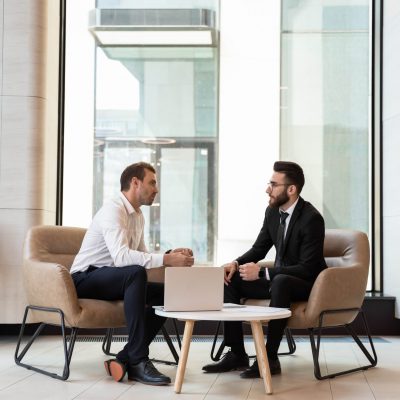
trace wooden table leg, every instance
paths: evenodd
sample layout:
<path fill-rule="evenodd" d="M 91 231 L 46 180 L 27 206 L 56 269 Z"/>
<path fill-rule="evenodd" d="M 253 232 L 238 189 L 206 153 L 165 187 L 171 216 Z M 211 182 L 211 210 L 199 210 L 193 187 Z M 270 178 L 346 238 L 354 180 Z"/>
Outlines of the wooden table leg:
<path fill-rule="evenodd" d="M 175 392 L 180 394 L 182 385 L 185 372 L 188 354 L 194 325 L 194 321 L 188 319 L 185 323 L 184 333 L 183 338 L 181 351 L 179 359 L 176 377 L 175 382 Z"/>
<path fill-rule="evenodd" d="M 250 321 L 251 323 L 252 333 L 255 345 L 257 359 L 260 375 L 263 379 L 266 394 L 272 394 L 272 384 L 269 365 L 265 346 L 263 330 L 262 329 L 261 321 Z"/>

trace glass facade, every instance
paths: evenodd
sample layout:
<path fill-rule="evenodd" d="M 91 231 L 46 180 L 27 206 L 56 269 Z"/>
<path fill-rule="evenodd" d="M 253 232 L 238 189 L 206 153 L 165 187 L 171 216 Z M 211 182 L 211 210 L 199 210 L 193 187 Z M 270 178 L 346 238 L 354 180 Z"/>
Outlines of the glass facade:
<path fill-rule="evenodd" d="M 248 249 L 259 230 L 266 203 L 265 184 L 274 161 L 279 158 L 293 160 L 303 166 L 307 181 L 302 195 L 323 213 L 327 228 L 359 229 L 370 234 L 371 224 L 371 170 L 370 94 L 371 0 L 310 0 L 249 3 L 244 0 L 237 2 L 210 0 L 98 0 L 94 2 L 71 2 L 67 25 L 67 71 L 63 224 L 88 227 L 93 215 L 105 201 L 119 192 L 119 175 L 126 165 L 142 160 L 153 164 L 158 173 L 160 193 L 152 207 L 143 207 L 146 220 L 146 242 L 151 251 L 163 250 L 177 246 L 193 247 L 198 263 L 223 263 Z M 87 16 L 91 10 L 136 8 L 145 9 L 205 8 L 215 13 L 215 20 L 221 22 L 223 41 L 212 46 L 202 45 L 100 45 L 88 27 Z M 243 30 L 238 30 L 238 23 L 244 11 L 248 14 Z M 242 213 L 244 198 L 251 199 L 251 205 Z M 252 165 L 251 173 L 247 170 L 246 165 Z"/>
<path fill-rule="evenodd" d="M 281 158 L 298 161 L 306 171 L 305 197 L 311 200 L 323 213 L 327 228 L 357 229 L 369 233 L 371 208 L 370 203 L 370 145 L 371 141 L 370 126 L 371 89 L 370 62 L 370 6 L 370 0 L 336 1 L 298 1 L 282 0 L 281 88 Z"/>
<path fill-rule="evenodd" d="M 196 254 L 196 262 L 205 263 L 214 261 L 214 235 L 216 195 L 217 99 L 218 74 L 217 69 L 218 51 L 216 47 L 164 46 L 96 46 L 96 79 L 93 182 L 93 215 L 104 202 L 119 191 L 119 177 L 123 169 L 129 164 L 140 161 L 147 161 L 156 168 L 159 181 L 160 193 L 151 207 L 143 207 L 146 221 L 145 241 L 150 251 L 164 250 L 180 246 L 192 248 Z M 135 1 L 130 1 L 131 7 L 135 8 Z"/>

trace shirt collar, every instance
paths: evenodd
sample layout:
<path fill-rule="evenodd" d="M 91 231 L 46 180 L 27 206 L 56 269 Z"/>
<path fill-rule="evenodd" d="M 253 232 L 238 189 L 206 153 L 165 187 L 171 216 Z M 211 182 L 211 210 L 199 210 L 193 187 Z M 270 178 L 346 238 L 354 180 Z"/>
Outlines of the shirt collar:
<path fill-rule="evenodd" d="M 124 192 L 120 192 L 119 195 L 122 200 L 123 203 L 126 210 L 129 215 L 136 212 L 134 208 L 130 202 L 128 200 L 123 193 Z"/>
<path fill-rule="evenodd" d="M 290 217 L 292 215 L 297 204 L 299 200 L 299 196 L 296 201 L 285 211 L 284 211 L 280 209 L 280 212 L 285 212 L 289 214 Z"/>

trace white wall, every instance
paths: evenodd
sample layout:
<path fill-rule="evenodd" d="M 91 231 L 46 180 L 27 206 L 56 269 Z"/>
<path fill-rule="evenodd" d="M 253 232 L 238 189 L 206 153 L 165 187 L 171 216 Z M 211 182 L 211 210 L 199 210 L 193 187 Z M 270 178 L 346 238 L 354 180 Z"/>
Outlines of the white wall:
<path fill-rule="evenodd" d="M 400 2 L 396 0 L 384 0 L 383 72 L 383 236 L 384 275 L 383 286 L 385 295 L 397 296 L 395 312 L 398 319 L 400 316 L 400 254 L 398 249 L 400 226 L 400 190 L 399 185 L 400 163 L 400 74 Z"/>
<path fill-rule="evenodd" d="M 265 192 L 267 183 L 271 175 L 273 163 L 279 156 L 279 127 L 280 37 L 280 0 L 222 0 L 220 11 L 220 75 L 219 116 L 218 232 L 217 241 L 217 263 L 222 263 L 232 260 L 248 249 L 254 241 L 261 227 L 268 198 Z"/>
<path fill-rule="evenodd" d="M 52 0 L 0 0 L 0 160 L 0 323 L 20 323 L 26 303 L 22 279 L 22 251 L 24 239 L 28 229 L 35 225 L 55 223 L 56 207 L 58 92 L 58 71 L 59 3 Z"/>
<path fill-rule="evenodd" d="M 94 41 L 88 30 L 88 14 L 90 10 L 95 8 L 94 0 L 87 0 L 83 1 L 70 1 L 67 5 L 67 21 L 72 25 L 67 27 L 66 47 L 65 86 L 65 109 L 64 168 L 64 176 L 63 185 L 64 203 L 69 205 L 63 209 L 63 225 L 89 227 L 92 217 L 93 159 L 94 84 Z"/>

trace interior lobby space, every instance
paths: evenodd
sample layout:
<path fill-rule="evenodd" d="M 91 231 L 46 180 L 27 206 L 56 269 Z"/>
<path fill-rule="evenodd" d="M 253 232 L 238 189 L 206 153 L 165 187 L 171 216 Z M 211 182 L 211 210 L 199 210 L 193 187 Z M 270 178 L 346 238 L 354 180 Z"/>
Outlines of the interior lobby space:
<path fill-rule="evenodd" d="M 400 254 L 397 250 L 400 227 L 400 0 L 0 0 L 0 400 L 26 399 L 248 399 L 398 399 L 400 391 Z M 203 373 L 202 366 L 210 362 L 216 320 L 201 320 L 194 331 L 181 392 L 174 391 L 177 364 L 155 363 L 158 369 L 173 380 L 168 387 L 154 387 L 126 380 L 116 384 L 103 367 L 111 353 L 101 345 L 105 337 L 115 350 L 127 340 L 126 320 L 122 301 L 79 298 L 70 270 L 91 222 L 103 205 L 121 196 L 120 174 L 130 164 L 144 162 L 155 170 L 158 193 L 140 210 L 145 222 L 141 229 L 140 247 L 126 249 L 160 259 L 171 256 L 171 249 L 192 249 L 196 267 L 219 267 L 236 261 L 252 247 L 263 225 L 273 189 L 284 190 L 296 184 L 271 180 L 275 161 L 291 161 L 301 166 L 306 180 L 300 196 L 322 215 L 325 229 L 320 231 L 320 275 L 314 277 L 310 298 L 289 305 L 293 354 L 279 356 L 283 374 L 272 376 L 273 394 L 267 394 L 262 379 L 240 379 L 238 371 L 213 374 Z M 177 347 L 177 332 L 168 322 L 149 348 L 152 359 L 171 360 L 170 338 Z M 273 240 L 264 258 L 257 259 L 258 279 L 268 279 L 266 267 L 279 266 L 279 248 L 296 218 L 281 231 L 283 240 Z M 319 361 L 323 375 L 354 368 L 359 371 L 322 380 L 315 373 L 316 351 L 306 334 L 317 336 L 322 333 Z M 163 283 L 167 262 L 142 274 L 151 282 Z M 248 354 L 255 354 L 250 326 L 244 323 Z M 376 358 L 370 356 L 370 337 L 375 347 Z M 25 352 L 18 342 L 34 344 Z M 295 326 L 313 312 L 313 320 Z M 31 367 L 50 371 L 46 376 Z M 277 224 L 283 225 L 276 206 Z M 181 339 L 184 333 L 183 324 L 178 325 Z M 203 289 L 205 299 L 209 294 L 208 284 Z M 258 301 L 247 296 L 240 302 Z"/>

